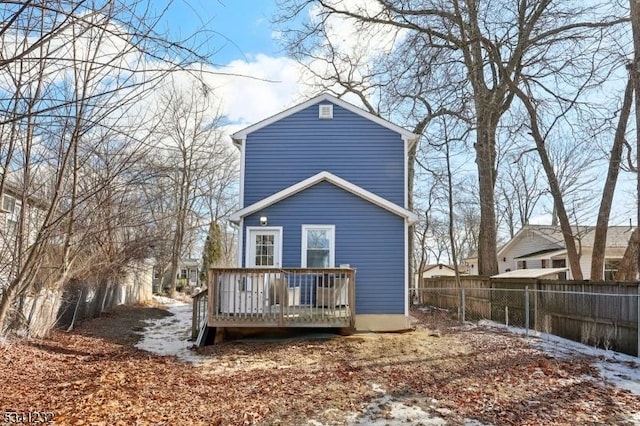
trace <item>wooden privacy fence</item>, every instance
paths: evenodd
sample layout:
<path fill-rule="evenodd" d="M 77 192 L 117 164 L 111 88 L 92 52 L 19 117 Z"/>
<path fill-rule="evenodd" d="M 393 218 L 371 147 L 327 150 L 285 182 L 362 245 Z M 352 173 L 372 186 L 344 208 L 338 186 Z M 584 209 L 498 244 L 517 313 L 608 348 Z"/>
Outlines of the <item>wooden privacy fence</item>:
<path fill-rule="evenodd" d="M 522 327 L 527 331 L 531 329 L 556 335 L 591 345 L 635 355 L 640 355 L 640 314 L 640 287 L 639 283 L 570 281 L 527 279 L 495 279 L 473 276 L 462 277 L 459 287 L 453 277 L 428 278 L 419 283 L 413 296 L 416 303 L 459 311 L 460 318 L 474 320 L 487 319 L 504 324 Z"/>

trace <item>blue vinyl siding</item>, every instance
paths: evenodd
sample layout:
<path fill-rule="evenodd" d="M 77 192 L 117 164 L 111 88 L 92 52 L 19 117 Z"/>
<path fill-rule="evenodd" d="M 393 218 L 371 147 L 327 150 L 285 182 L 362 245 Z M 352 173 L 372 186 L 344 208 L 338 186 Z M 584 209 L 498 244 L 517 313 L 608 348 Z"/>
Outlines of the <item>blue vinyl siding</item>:
<path fill-rule="evenodd" d="M 321 182 L 309 188 L 245 218 L 244 226 L 259 226 L 259 216 L 267 216 L 269 226 L 283 226 L 283 267 L 300 267 L 301 259 L 301 229 L 303 224 L 314 225 L 335 225 L 335 265 L 348 264 L 357 269 L 356 276 L 356 313 L 361 314 L 404 314 L 405 304 L 404 219 L 327 182 Z M 242 233 L 246 236 L 246 228 Z"/>
<path fill-rule="evenodd" d="M 386 199 L 400 206 L 404 206 L 404 142 L 399 134 L 337 105 L 333 107 L 334 119 L 322 120 L 318 118 L 318 103 L 271 124 L 248 135 L 245 148 L 244 205 L 245 207 L 322 171 L 330 172 Z"/>

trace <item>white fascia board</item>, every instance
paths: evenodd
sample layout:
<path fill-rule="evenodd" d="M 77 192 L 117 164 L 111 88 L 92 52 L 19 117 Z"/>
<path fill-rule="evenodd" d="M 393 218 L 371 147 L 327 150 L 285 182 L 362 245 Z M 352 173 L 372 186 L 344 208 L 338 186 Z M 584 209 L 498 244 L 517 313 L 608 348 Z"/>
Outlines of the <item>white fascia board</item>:
<path fill-rule="evenodd" d="M 247 135 L 303 110 L 315 104 L 326 101 L 330 102 L 367 119 L 397 133 L 401 135 L 403 139 L 406 139 L 414 143 L 418 140 L 420 136 L 412 133 L 403 128 L 336 97 L 329 94 L 325 93 L 290 108 L 239 131 L 232 135 L 235 144 L 240 145 Z"/>
<path fill-rule="evenodd" d="M 239 186 L 239 207 L 242 208 L 244 207 L 244 192 L 245 170 L 245 153 L 246 149 L 245 144 L 243 139 L 239 147 L 241 153 L 240 157 L 240 163 Z"/>
<path fill-rule="evenodd" d="M 405 280 L 404 284 L 405 288 L 404 294 L 405 300 L 405 316 L 408 317 L 410 309 L 409 303 L 410 297 L 410 280 L 413 274 L 414 273 L 410 274 L 409 261 L 409 225 L 408 221 L 405 221 L 404 228 L 404 270 Z"/>
<path fill-rule="evenodd" d="M 418 220 L 418 216 L 414 213 L 360 187 L 326 171 L 323 171 L 278 192 L 251 205 L 237 211 L 230 216 L 231 221 L 237 223 L 241 218 L 265 208 L 308 188 L 322 181 L 326 181 L 333 184 L 397 215 L 402 217 L 410 224 L 414 223 Z"/>
<path fill-rule="evenodd" d="M 517 231 L 515 235 L 500 248 L 497 252 L 497 256 L 499 257 L 503 257 L 503 253 L 509 249 L 520 237 L 521 235 L 527 227 L 526 225 L 521 228 L 521 229 Z"/>
<path fill-rule="evenodd" d="M 240 219 L 239 222 L 238 236 L 237 255 L 237 266 L 238 268 L 242 268 L 243 255 L 244 247 L 244 236 L 243 231 L 244 223 L 243 219 Z"/>

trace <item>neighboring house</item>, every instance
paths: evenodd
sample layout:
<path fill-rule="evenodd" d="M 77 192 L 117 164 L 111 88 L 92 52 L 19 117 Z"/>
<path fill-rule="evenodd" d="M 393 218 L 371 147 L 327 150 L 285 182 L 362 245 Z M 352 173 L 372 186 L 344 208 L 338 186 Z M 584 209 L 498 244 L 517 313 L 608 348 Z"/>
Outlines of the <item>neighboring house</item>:
<path fill-rule="evenodd" d="M 345 311 L 356 329 L 379 330 L 396 330 L 409 328 L 408 226 L 418 219 L 408 208 L 407 179 L 407 152 L 417 140 L 418 136 L 333 96 L 324 94 L 233 134 L 233 142 L 241 151 L 240 208 L 230 218 L 239 226 L 238 267 L 245 269 L 227 272 L 220 270 L 215 284 L 221 286 L 209 300 L 217 304 L 209 318 L 209 326 L 249 326 L 248 319 L 255 319 L 254 325 L 286 326 L 337 326 L 340 322 L 331 322 Z M 305 324 L 305 314 L 320 311 Z M 260 274 L 250 268 L 262 268 Z"/>
<path fill-rule="evenodd" d="M 478 275 L 478 259 L 477 255 L 475 255 L 465 258 L 461 261 L 461 268 L 464 268 L 467 274 L 472 275 Z"/>
<path fill-rule="evenodd" d="M 455 268 L 444 264 L 439 263 L 437 264 L 427 265 L 423 270 L 422 274 L 422 278 L 428 278 L 440 276 L 455 276 Z"/>
<path fill-rule="evenodd" d="M 190 293 L 196 287 L 200 285 L 199 279 L 201 267 L 201 261 L 197 259 L 189 258 L 179 260 L 177 275 L 176 273 L 177 285 L 178 288 L 184 287 L 188 287 Z M 153 286 L 154 292 L 160 292 L 161 289 L 167 289 L 170 282 L 169 272 L 165 271 L 164 275 L 157 264 L 153 269 Z"/>
<path fill-rule="evenodd" d="M 526 225 L 519 231 L 498 252 L 499 273 L 528 269 L 567 268 L 565 272 L 561 272 L 557 278 L 564 279 L 572 279 L 563 236 L 559 226 L 543 225 Z M 613 226 L 608 228 L 605 253 L 604 272 L 605 281 L 614 279 L 634 228 L 627 226 Z M 592 251 L 595 232 L 595 226 L 580 226 L 573 229 L 576 240 L 576 245 L 580 254 L 580 263 L 584 279 L 590 279 Z"/>
<path fill-rule="evenodd" d="M 22 191 L 20 185 L 6 180 L 3 192 L 0 196 L 0 287 L 4 286 L 10 278 L 8 270 L 11 270 L 11 263 L 16 259 L 17 239 L 21 215 L 25 218 L 22 226 L 22 251 L 34 242 L 44 218 L 45 213 L 48 207 L 41 197 L 31 196 L 26 197 L 26 207 L 22 202 Z"/>
<path fill-rule="evenodd" d="M 422 271 L 422 274 L 416 273 L 414 275 L 416 286 L 417 286 L 420 275 L 423 278 L 431 278 L 443 276 L 455 276 L 455 268 L 445 264 L 438 263 L 434 264 L 425 265 Z"/>

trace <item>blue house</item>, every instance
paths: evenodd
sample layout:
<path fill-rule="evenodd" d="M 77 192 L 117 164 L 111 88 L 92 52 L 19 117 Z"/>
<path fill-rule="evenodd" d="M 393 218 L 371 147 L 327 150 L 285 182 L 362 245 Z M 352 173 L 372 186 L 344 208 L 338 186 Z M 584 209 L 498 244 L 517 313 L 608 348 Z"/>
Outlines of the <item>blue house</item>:
<path fill-rule="evenodd" d="M 331 95 L 323 94 L 235 133 L 232 137 L 241 154 L 240 193 L 240 209 L 230 217 L 239 227 L 239 236 L 237 268 L 211 270 L 210 275 L 208 324 L 212 327 L 314 327 L 321 326 L 354 328 L 360 330 L 399 330 L 408 328 L 408 254 L 409 225 L 418 219 L 407 207 L 407 152 L 418 136 Z"/>

